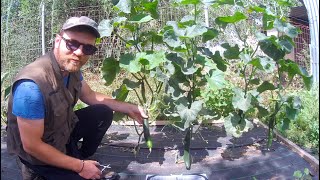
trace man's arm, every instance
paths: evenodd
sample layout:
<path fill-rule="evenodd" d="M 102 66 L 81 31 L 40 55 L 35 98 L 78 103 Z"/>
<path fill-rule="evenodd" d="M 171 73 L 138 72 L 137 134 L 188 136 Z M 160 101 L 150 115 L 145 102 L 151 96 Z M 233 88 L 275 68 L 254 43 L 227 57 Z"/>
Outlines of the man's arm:
<path fill-rule="evenodd" d="M 98 104 L 104 104 L 111 108 L 114 111 L 116 111 L 124 113 L 131 117 L 132 119 L 137 120 L 141 125 L 143 122 L 143 118 L 147 118 L 148 117 L 144 112 L 142 107 L 132 104 L 115 100 L 111 98 L 111 97 L 98 92 L 93 91 L 85 81 L 86 80 L 82 80 L 82 85 L 80 97 L 80 100 L 89 105 Z"/>
<path fill-rule="evenodd" d="M 82 160 L 78 159 L 68 156 L 59 151 L 50 145 L 43 142 L 41 138 L 42 138 L 44 131 L 44 119 L 38 120 L 33 120 L 25 119 L 17 116 L 17 120 L 20 134 L 23 147 L 26 152 L 36 158 L 42 161 L 52 165 L 77 172 L 81 171 L 82 165 Z"/>
<path fill-rule="evenodd" d="M 41 137 L 43 136 L 44 130 L 44 119 L 37 120 L 33 120 L 17 117 L 17 120 L 20 134 L 23 147 L 26 152 L 36 158 L 53 166 L 54 166 L 74 171 L 80 173 L 81 176 L 85 178 L 90 178 L 94 177 L 99 178 L 101 173 L 97 167 L 96 167 L 99 163 L 95 161 L 87 160 L 85 162 L 85 166 L 82 161 L 82 160 L 71 157 L 64 154 L 56 149 L 50 145 L 42 141 Z"/>

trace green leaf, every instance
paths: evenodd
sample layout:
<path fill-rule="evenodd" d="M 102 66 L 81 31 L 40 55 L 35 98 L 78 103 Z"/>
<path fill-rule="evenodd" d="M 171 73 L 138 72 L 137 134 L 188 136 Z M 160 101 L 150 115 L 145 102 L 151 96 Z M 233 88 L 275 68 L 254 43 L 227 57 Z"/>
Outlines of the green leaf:
<path fill-rule="evenodd" d="M 140 71 L 141 69 L 141 65 L 138 60 L 137 62 L 136 60 L 134 56 L 135 55 L 129 54 L 124 54 L 120 56 L 120 67 L 125 69 L 131 73 L 136 73 Z"/>
<path fill-rule="evenodd" d="M 6 87 L 4 91 L 4 99 L 5 101 L 8 97 L 11 91 L 11 89 L 12 85 L 11 85 L 7 87 Z"/>
<path fill-rule="evenodd" d="M 296 109 L 289 106 L 286 106 L 286 117 L 290 120 L 295 120 L 297 118 L 299 111 Z"/>
<path fill-rule="evenodd" d="M 129 91 L 139 87 L 140 85 L 140 83 L 138 82 L 133 81 L 128 79 L 124 79 L 123 82 L 124 86 L 125 84 L 127 88 L 128 91 L 129 89 Z"/>
<path fill-rule="evenodd" d="M 227 68 L 227 64 L 228 64 L 221 56 L 219 51 L 216 51 L 214 55 L 212 53 L 208 48 L 199 48 L 199 51 L 203 54 L 207 56 L 213 60 L 216 65 L 217 68 L 222 71 L 225 72 Z M 209 64 L 209 68 L 212 69 L 214 68 L 211 64 L 210 62 Z M 207 64 L 206 65 L 207 67 Z"/>
<path fill-rule="evenodd" d="M 242 120 L 238 114 L 234 113 L 233 113 L 229 115 L 229 116 L 225 118 L 224 124 L 225 130 L 228 135 L 232 135 L 234 137 L 239 137 L 241 136 L 243 132 L 247 132 L 248 130 L 253 128 L 253 124 L 249 121 L 245 119 Z"/>
<path fill-rule="evenodd" d="M 169 46 L 173 48 L 176 48 L 182 45 L 182 44 L 178 36 L 176 36 L 176 35 L 172 29 L 170 30 L 168 30 L 164 32 L 163 37 L 163 41 Z"/>
<path fill-rule="evenodd" d="M 282 122 L 281 130 L 284 131 L 288 129 L 289 129 L 290 121 L 290 119 L 288 118 L 284 118 Z"/>
<path fill-rule="evenodd" d="M 276 19 L 274 22 L 274 26 L 279 32 L 283 32 L 287 35 L 292 38 L 294 38 L 298 36 L 298 28 L 295 27 L 289 23 L 282 21 L 283 20 Z"/>
<path fill-rule="evenodd" d="M 280 5 L 278 6 L 289 7 L 295 6 L 294 5 L 293 1 L 283 0 L 277 0 L 277 3 Z"/>
<path fill-rule="evenodd" d="M 239 48 L 238 44 L 237 43 L 234 47 L 230 46 L 230 44 L 229 43 L 225 43 L 220 46 L 226 49 L 223 54 L 225 58 L 230 59 L 239 59 L 239 53 L 240 55 Z"/>
<path fill-rule="evenodd" d="M 255 35 L 258 41 L 260 41 L 270 38 L 264 34 L 260 32 L 256 32 Z"/>
<path fill-rule="evenodd" d="M 183 37 L 192 38 L 202 35 L 206 32 L 207 32 L 207 28 L 204 26 L 197 25 L 194 25 L 190 27 L 189 25 L 186 29 L 185 36 Z"/>
<path fill-rule="evenodd" d="M 128 19 L 125 17 L 115 17 L 113 20 L 113 26 L 116 26 L 123 22 L 124 22 Z"/>
<path fill-rule="evenodd" d="M 135 54 L 135 58 L 134 61 L 138 62 L 142 65 L 144 65 L 144 66 L 149 64 L 149 62 L 146 57 L 147 55 L 147 53 L 145 52 L 139 52 Z"/>
<path fill-rule="evenodd" d="M 236 12 L 234 12 L 236 13 L 232 16 L 218 17 L 219 20 L 224 22 L 231 23 L 235 23 L 241 20 L 243 20 L 247 18 L 244 14 L 238 11 Z"/>
<path fill-rule="evenodd" d="M 273 73 L 275 68 L 276 63 L 269 58 L 267 57 L 259 57 L 257 58 L 256 58 L 249 62 L 249 64 L 251 64 L 255 67 L 256 67 L 261 70 L 263 70 L 267 73 Z"/>
<path fill-rule="evenodd" d="M 288 72 L 288 74 L 289 80 L 293 79 L 293 77 L 297 74 L 301 76 L 303 80 L 304 84 L 308 90 L 310 90 L 313 83 L 312 80 L 312 76 L 309 76 L 307 70 L 306 72 L 305 68 L 300 67 L 297 63 L 291 60 L 282 60 L 278 63 L 282 66 L 280 66 L 280 71 L 283 72 Z"/>
<path fill-rule="evenodd" d="M 168 29 L 172 29 L 174 31 L 175 35 L 179 36 L 177 37 L 181 37 L 185 36 L 186 32 L 186 29 L 185 29 L 181 27 L 180 26 L 176 21 L 167 21 L 166 26 L 163 28 Z"/>
<path fill-rule="evenodd" d="M 191 26 L 195 24 L 196 24 L 194 17 L 194 15 L 188 15 L 184 16 L 180 21 L 179 24 L 183 26 Z"/>
<path fill-rule="evenodd" d="M 294 47 L 294 43 L 292 39 L 288 36 L 281 36 L 279 39 L 279 44 L 283 50 L 285 50 L 287 54 L 292 52 L 292 51 Z"/>
<path fill-rule="evenodd" d="M 298 109 L 300 110 L 302 107 L 302 102 L 300 98 L 301 97 L 295 96 L 293 100 L 293 106 L 292 104 L 293 108 Z"/>
<path fill-rule="evenodd" d="M 202 108 L 203 101 L 194 101 L 191 105 L 190 109 L 186 106 L 182 104 L 177 105 L 176 107 L 179 114 L 181 118 L 185 123 L 184 127 L 185 129 L 188 128 L 191 123 L 197 119 L 198 114 Z"/>
<path fill-rule="evenodd" d="M 156 52 L 155 52 L 151 54 L 147 54 L 145 58 L 149 61 L 149 67 L 146 69 L 150 70 L 155 68 L 156 67 L 161 66 L 159 65 L 167 61 L 165 52 L 163 51 L 158 51 Z"/>
<path fill-rule="evenodd" d="M 187 61 L 187 64 L 185 64 L 182 66 L 181 67 L 181 72 L 185 75 L 191 75 L 195 73 L 198 69 L 198 67 L 191 61 Z"/>
<path fill-rule="evenodd" d="M 285 51 L 282 50 L 278 48 L 274 39 L 275 39 L 275 37 L 271 37 L 271 38 L 260 41 L 259 42 L 260 47 L 263 52 L 271 58 L 276 61 L 280 60 L 281 59 L 285 56 Z"/>
<path fill-rule="evenodd" d="M 267 117 L 265 116 L 269 115 L 269 113 L 267 109 L 259 105 L 256 105 L 257 108 L 259 112 L 259 116 L 262 117 Z"/>
<path fill-rule="evenodd" d="M 132 24 L 126 23 L 124 24 L 126 25 L 121 26 L 122 29 L 126 29 L 130 31 L 131 32 L 135 32 L 136 28 L 137 27 Z"/>
<path fill-rule="evenodd" d="M 102 37 L 107 37 L 111 36 L 111 35 L 113 31 L 113 25 L 111 24 L 111 20 L 106 19 L 102 20 L 99 24 L 98 29 L 102 39 Z"/>
<path fill-rule="evenodd" d="M 192 4 L 200 4 L 201 1 L 199 0 L 181 0 L 181 4 L 185 5 Z"/>
<path fill-rule="evenodd" d="M 202 42 L 204 43 L 208 41 L 213 39 L 218 36 L 219 33 L 216 29 L 208 28 L 207 32 L 203 33 L 202 38 Z"/>
<path fill-rule="evenodd" d="M 267 13 L 263 13 L 263 19 L 262 17 L 263 25 L 263 29 L 266 30 L 270 30 L 274 28 L 274 24 L 275 16 Z"/>
<path fill-rule="evenodd" d="M 150 77 L 156 78 L 158 81 L 166 83 L 168 80 L 169 82 L 169 77 L 158 67 L 157 66 L 156 71 L 151 71 L 150 73 Z"/>
<path fill-rule="evenodd" d="M 232 16 L 227 16 L 221 17 L 217 17 L 215 20 L 216 23 L 224 28 L 228 25 L 227 24 L 231 23 L 235 23 L 245 19 L 247 19 L 247 17 L 242 13 L 238 11 Z"/>
<path fill-rule="evenodd" d="M 251 58 L 249 54 L 243 52 L 239 54 L 239 58 L 246 64 L 248 64 L 251 60 Z"/>
<path fill-rule="evenodd" d="M 7 78 L 9 74 L 8 72 L 4 72 L 6 73 L 1 74 L 1 88 L 4 82 Z"/>
<path fill-rule="evenodd" d="M 169 78 L 168 85 L 166 87 L 166 93 L 169 93 L 170 94 L 172 99 L 175 100 L 176 100 L 184 96 L 185 91 L 181 89 L 180 89 L 178 80 L 176 79 L 172 79 L 172 76 L 170 80 Z"/>
<path fill-rule="evenodd" d="M 6 72 L 2 74 L 1 74 L 1 96 L 4 95 L 4 100 L 8 100 L 7 99 L 11 91 L 11 89 L 12 85 L 6 86 L 4 86 L 5 79 L 6 81 L 7 79 L 9 74 L 10 73 Z M 2 94 L 3 93 L 4 91 L 4 94 Z"/>
<path fill-rule="evenodd" d="M 101 67 L 101 72 L 104 79 L 106 81 L 105 85 L 107 86 L 111 85 L 114 80 L 116 76 L 119 72 L 120 68 L 119 66 L 119 62 L 115 59 L 111 57 L 110 58 L 106 58 L 103 62 L 102 66 Z"/>
<path fill-rule="evenodd" d="M 268 90 L 274 90 L 277 88 L 275 86 L 267 81 L 264 81 L 257 89 L 258 92 L 261 93 Z"/>
<path fill-rule="evenodd" d="M 222 71 L 218 70 L 213 70 L 215 71 L 212 71 L 210 76 L 206 75 L 205 78 L 207 79 L 209 87 L 214 90 L 221 89 L 226 86 L 226 82 L 224 78 L 224 73 Z"/>
<path fill-rule="evenodd" d="M 293 176 L 297 178 L 302 178 L 303 175 L 302 174 L 300 170 L 298 170 L 294 172 Z"/>
<path fill-rule="evenodd" d="M 228 4 L 230 5 L 234 5 L 243 6 L 243 4 L 241 0 L 217 0 L 213 1 L 209 2 L 211 1 L 204 1 L 210 4 L 212 2 L 213 2 L 215 3 L 211 6 L 215 7 L 218 7 L 222 5 Z"/>
<path fill-rule="evenodd" d="M 264 13 L 265 11 L 266 13 L 265 8 L 264 6 L 253 6 L 249 7 L 249 8 L 248 12 L 251 13 L 252 11 Z"/>
<path fill-rule="evenodd" d="M 146 14 L 139 14 L 135 15 L 128 20 L 129 22 L 134 23 L 144 23 L 149 21 L 153 19 L 150 15 Z"/>
<path fill-rule="evenodd" d="M 126 86 L 127 85 L 122 84 L 120 88 L 116 90 L 112 93 L 113 97 L 116 97 L 114 98 L 120 101 L 125 101 L 125 100 L 127 97 L 129 92 Z"/>
<path fill-rule="evenodd" d="M 260 83 L 260 79 L 258 78 L 253 78 L 255 79 L 251 79 L 250 78 L 249 83 L 252 84 L 258 85 Z"/>
<path fill-rule="evenodd" d="M 131 5 L 132 7 L 131 2 L 131 0 L 119 0 L 119 1 L 116 5 L 116 6 L 120 11 L 125 13 L 127 14 L 131 13 Z"/>
<path fill-rule="evenodd" d="M 249 109 L 251 108 L 251 97 L 253 97 L 249 94 L 248 93 L 246 97 L 245 94 L 242 90 L 238 88 L 234 88 L 233 91 L 234 91 L 234 95 L 232 99 L 232 101 L 233 107 L 241 110 L 245 112 Z"/>
<path fill-rule="evenodd" d="M 149 12 L 150 13 L 152 18 L 157 19 L 159 18 L 158 7 L 158 2 L 159 1 L 155 0 L 150 2 L 149 1 L 145 1 L 141 4 L 144 6 L 145 10 Z"/>

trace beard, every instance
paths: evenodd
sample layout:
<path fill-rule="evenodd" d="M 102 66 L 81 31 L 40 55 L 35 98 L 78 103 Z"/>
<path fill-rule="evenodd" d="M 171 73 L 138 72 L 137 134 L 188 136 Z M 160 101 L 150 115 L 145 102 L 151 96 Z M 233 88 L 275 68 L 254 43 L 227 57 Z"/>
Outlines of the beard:
<path fill-rule="evenodd" d="M 76 61 L 67 59 L 62 59 L 60 60 L 61 68 L 64 69 L 66 71 L 71 72 L 75 72 L 79 71 L 82 66 L 82 63 L 80 61 Z"/>
<path fill-rule="evenodd" d="M 57 52 L 57 56 L 56 58 L 61 70 L 67 71 L 70 72 L 75 72 L 79 71 L 82 66 L 87 62 L 86 57 L 78 57 L 70 55 L 64 54 L 64 52 L 59 51 Z"/>

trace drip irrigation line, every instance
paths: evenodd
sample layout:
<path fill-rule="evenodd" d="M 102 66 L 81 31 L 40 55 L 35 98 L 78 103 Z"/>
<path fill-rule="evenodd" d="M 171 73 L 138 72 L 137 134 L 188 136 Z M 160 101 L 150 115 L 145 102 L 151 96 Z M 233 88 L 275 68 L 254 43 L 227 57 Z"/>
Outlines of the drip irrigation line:
<path fill-rule="evenodd" d="M 286 154 L 286 155 L 274 158 L 271 159 L 273 160 L 266 160 L 252 163 L 239 166 L 230 167 L 217 169 L 211 169 L 212 172 L 217 172 L 221 171 L 230 170 L 238 168 L 252 166 L 258 164 L 263 164 L 269 162 L 273 162 L 273 161 L 282 159 L 292 155 L 294 155 L 294 153 L 290 153 Z M 129 158 L 133 156 L 120 156 L 114 155 L 114 157 L 127 158 Z M 147 159 L 149 158 L 141 157 L 143 159 Z M 109 156 L 111 155 L 107 155 L 105 156 Z"/>
<path fill-rule="evenodd" d="M 264 141 L 267 138 L 265 137 L 261 138 L 260 138 L 255 141 L 243 144 L 235 145 L 231 144 L 227 144 L 226 149 L 238 148 L 248 146 L 250 146 L 257 143 Z M 111 147 L 126 148 L 134 148 L 134 146 L 126 145 L 113 144 L 105 143 L 100 143 L 100 145 L 106 145 Z M 180 148 L 184 148 L 182 147 L 154 147 L 151 149 L 160 150 L 178 150 Z M 210 150 L 215 150 L 219 148 L 220 147 L 190 147 L 190 150 L 201 150 L 205 149 Z M 147 147 L 140 147 L 140 149 L 150 149 Z"/>

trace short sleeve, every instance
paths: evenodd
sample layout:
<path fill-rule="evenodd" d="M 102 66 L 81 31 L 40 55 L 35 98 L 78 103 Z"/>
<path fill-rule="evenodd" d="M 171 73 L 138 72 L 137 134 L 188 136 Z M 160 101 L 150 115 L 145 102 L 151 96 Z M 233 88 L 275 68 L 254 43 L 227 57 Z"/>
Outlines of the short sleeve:
<path fill-rule="evenodd" d="M 12 113 L 16 116 L 18 116 L 27 119 L 44 119 L 45 113 L 45 108 L 43 98 L 43 96 L 39 88 L 39 87 L 34 81 L 30 80 L 20 80 L 14 85 L 13 90 L 13 108 Z"/>

